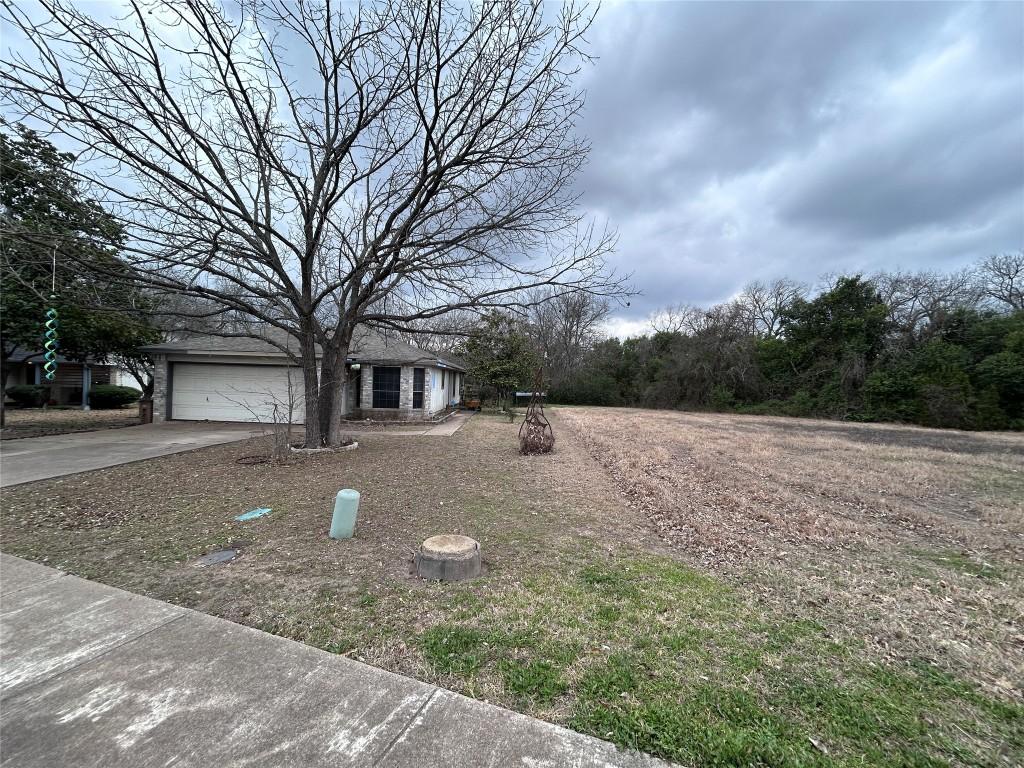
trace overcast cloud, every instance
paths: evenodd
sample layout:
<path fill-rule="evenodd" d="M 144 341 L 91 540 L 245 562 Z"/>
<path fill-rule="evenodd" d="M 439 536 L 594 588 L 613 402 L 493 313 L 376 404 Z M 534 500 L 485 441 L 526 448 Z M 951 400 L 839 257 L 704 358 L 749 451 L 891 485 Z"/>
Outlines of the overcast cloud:
<path fill-rule="evenodd" d="M 646 3 L 605 5 L 589 38 L 600 61 L 586 72 L 587 110 L 581 128 L 593 144 L 590 164 L 578 183 L 586 209 L 616 226 L 621 235 L 614 265 L 632 273 L 642 295 L 618 313 L 612 328 L 617 333 L 641 330 L 650 311 L 676 301 L 708 304 L 729 298 L 751 279 L 785 275 L 813 283 L 824 272 L 960 267 L 992 252 L 1015 250 L 1024 246 L 1024 5 L 1017 3 Z"/>

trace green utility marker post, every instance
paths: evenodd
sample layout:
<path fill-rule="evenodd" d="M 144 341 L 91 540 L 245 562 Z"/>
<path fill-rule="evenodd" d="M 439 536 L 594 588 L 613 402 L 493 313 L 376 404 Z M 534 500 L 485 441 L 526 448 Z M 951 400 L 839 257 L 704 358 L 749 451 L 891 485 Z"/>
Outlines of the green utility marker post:
<path fill-rule="evenodd" d="M 333 539 L 351 538 L 354 533 L 360 496 L 358 491 L 351 489 L 343 489 L 337 493 L 329 536 Z"/>

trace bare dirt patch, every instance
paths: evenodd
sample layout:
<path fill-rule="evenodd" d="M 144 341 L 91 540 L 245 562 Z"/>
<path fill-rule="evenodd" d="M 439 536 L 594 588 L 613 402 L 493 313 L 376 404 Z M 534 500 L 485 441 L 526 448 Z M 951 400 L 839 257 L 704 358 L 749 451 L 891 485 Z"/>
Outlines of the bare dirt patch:
<path fill-rule="evenodd" d="M 45 409 L 39 408 L 7 409 L 5 416 L 6 425 L 0 432 L 0 439 L 7 440 L 129 427 L 139 425 L 138 405 L 131 405 L 123 408 L 85 411 L 78 409 L 54 408 Z"/>

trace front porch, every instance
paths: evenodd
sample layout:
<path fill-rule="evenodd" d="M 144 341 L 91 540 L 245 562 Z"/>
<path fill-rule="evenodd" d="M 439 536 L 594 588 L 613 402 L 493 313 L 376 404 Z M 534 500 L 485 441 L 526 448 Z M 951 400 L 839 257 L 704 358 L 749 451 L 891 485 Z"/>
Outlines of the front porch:
<path fill-rule="evenodd" d="M 45 379 L 42 360 L 27 359 L 20 362 L 12 363 L 6 384 L 7 388 L 20 385 L 33 385 L 49 387 L 50 395 L 47 403 L 51 405 L 79 405 L 85 410 L 89 409 L 88 401 L 89 393 L 93 386 L 112 383 L 114 367 L 110 365 L 59 361 L 55 378 L 52 382 Z"/>

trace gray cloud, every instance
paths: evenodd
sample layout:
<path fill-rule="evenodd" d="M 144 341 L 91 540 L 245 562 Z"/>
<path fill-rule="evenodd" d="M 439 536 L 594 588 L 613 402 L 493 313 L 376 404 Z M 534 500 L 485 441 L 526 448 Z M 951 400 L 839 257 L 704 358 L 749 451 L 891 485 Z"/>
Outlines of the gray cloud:
<path fill-rule="evenodd" d="M 590 162 L 579 182 L 584 204 L 598 216 L 608 217 L 622 232 L 616 264 L 631 272 L 643 294 L 622 317 L 633 320 L 670 301 L 713 302 L 734 294 L 748 279 L 784 275 L 811 281 L 822 273 L 891 267 L 951 269 L 991 252 L 1019 248 L 1024 242 L 1024 7 L 1018 4 L 876 3 L 623 3 L 604 8 L 590 38 L 599 63 L 586 74 L 587 110 L 581 129 L 594 145 Z"/>

